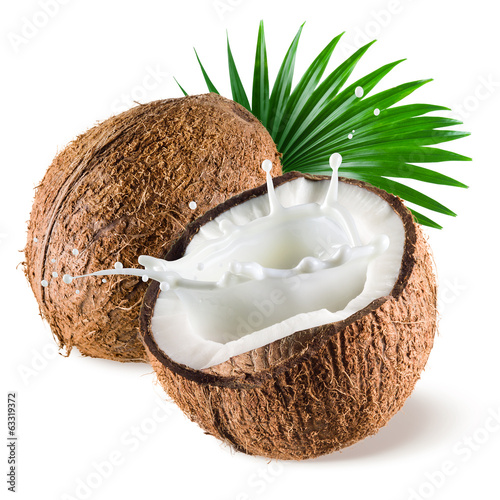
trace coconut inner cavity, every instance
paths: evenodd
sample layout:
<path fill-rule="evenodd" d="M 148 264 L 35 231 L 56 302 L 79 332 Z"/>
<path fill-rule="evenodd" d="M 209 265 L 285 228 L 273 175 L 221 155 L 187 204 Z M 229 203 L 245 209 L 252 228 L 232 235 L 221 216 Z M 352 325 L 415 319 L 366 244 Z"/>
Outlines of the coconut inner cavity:
<path fill-rule="evenodd" d="M 271 162 L 265 161 L 263 167 L 267 174 L 268 195 L 251 199 L 225 212 L 203 226 L 190 242 L 183 257 L 174 262 L 142 255 L 138 261 L 146 269 L 120 269 L 96 272 L 92 275 L 129 274 L 142 276 L 143 280 L 154 279 L 161 283 L 161 290 L 156 303 L 152 320 L 152 331 L 159 348 L 173 360 L 196 369 L 203 369 L 223 362 L 234 356 L 262 346 L 298 331 L 345 319 L 377 298 L 389 294 L 397 279 L 403 254 L 404 230 L 401 220 L 386 201 L 366 189 L 338 182 L 338 171 L 341 161 L 340 155 L 334 154 L 330 163 L 333 170 L 331 181 L 313 181 L 300 178 L 288 182 L 274 189 L 270 174 Z M 72 280 L 65 276 L 66 283 Z"/>

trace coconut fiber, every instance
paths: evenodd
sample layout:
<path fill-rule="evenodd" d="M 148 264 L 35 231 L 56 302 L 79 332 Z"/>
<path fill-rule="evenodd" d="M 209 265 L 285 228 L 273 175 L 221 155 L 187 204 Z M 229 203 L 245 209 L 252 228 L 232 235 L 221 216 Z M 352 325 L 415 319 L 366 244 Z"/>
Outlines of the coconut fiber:
<path fill-rule="evenodd" d="M 234 357 L 218 366 L 203 370 L 195 370 L 175 362 L 158 349 L 151 328 L 151 320 L 159 290 L 158 283 L 152 283 L 146 294 L 141 314 L 141 330 L 151 363 L 162 386 L 188 416 L 207 432 L 242 452 L 271 458 L 300 460 L 314 457 L 344 448 L 378 431 L 402 406 L 412 391 L 427 361 L 436 331 L 436 285 L 431 254 L 420 228 L 399 198 L 359 181 L 342 180 L 368 189 L 387 201 L 402 220 L 405 230 L 404 252 L 398 279 L 389 295 L 378 298 L 361 311 L 342 321 L 299 332 L 260 348 Z M 229 208 L 266 192 L 266 186 L 241 194 L 206 214 L 190 226 L 166 256 L 167 261 L 182 257 L 188 243 L 201 226 Z M 303 174 L 291 173 L 274 180 L 275 186 Z M 309 179 L 318 179 L 322 177 L 305 176 Z"/>
<path fill-rule="evenodd" d="M 47 320 L 58 343 L 68 353 L 76 346 L 83 355 L 123 361 L 145 361 L 145 351 L 138 337 L 140 306 L 147 284 L 135 277 L 112 276 L 104 280 L 94 277 L 78 279 L 67 285 L 61 280 L 64 274 L 75 276 L 112 267 L 118 260 L 125 267 L 136 267 L 139 255 L 162 256 L 189 222 L 239 192 L 260 185 L 266 178 L 260 167 L 263 160 L 268 159 L 274 163 L 273 176 L 281 172 L 278 152 L 268 132 L 254 116 L 238 104 L 213 93 L 159 101 L 137 106 L 92 128 L 68 145 L 55 159 L 37 188 L 28 229 L 28 241 L 25 250 L 25 272 L 39 305 L 41 314 Z M 188 206 L 193 200 L 197 205 L 195 211 Z M 49 283 L 46 287 L 41 286 L 42 279 Z"/>

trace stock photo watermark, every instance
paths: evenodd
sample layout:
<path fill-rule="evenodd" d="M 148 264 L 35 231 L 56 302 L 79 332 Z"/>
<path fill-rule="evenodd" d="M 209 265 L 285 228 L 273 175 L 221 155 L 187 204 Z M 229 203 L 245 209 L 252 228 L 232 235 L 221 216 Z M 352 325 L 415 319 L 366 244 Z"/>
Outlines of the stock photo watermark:
<path fill-rule="evenodd" d="M 3 232 L 0 232 L 0 247 L 1 247 L 3 243 L 7 240 L 8 236 L 8 234 Z"/>
<path fill-rule="evenodd" d="M 171 76 L 170 72 L 161 67 L 158 63 L 154 67 L 150 66 L 146 67 L 143 75 L 139 83 L 131 88 L 128 92 L 124 92 L 111 103 L 111 110 L 115 113 L 119 113 L 127 110 L 134 106 L 134 104 L 146 101 L 150 93 L 158 88 Z"/>
<path fill-rule="evenodd" d="M 7 472 L 7 489 L 11 492 L 16 492 L 17 484 L 17 442 L 18 438 L 17 433 L 17 392 L 13 391 L 7 393 Z"/>
<path fill-rule="evenodd" d="M 99 489 L 103 484 L 113 476 L 115 472 L 129 460 L 132 454 L 140 448 L 142 444 L 149 440 L 174 413 L 173 404 L 157 395 L 155 399 L 155 407 L 150 414 L 142 419 L 139 423 L 131 425 L 128 429 L 121 433 L 118 445 L 100 458 L 91 462 L 89 470 L 74 480 L 74 489 L 69 493 L 64 493 L 59 496 L 60 500 L 85 500 L 91 498 L 95 491 Z"/>
<path fill-rule="evenodd" d="M 57 346 L 54 342 L 47 342 L 44 346 L 37 350 L 31 349 L 30 354 L 30 358 L 24 363 L 18 365 L 17 371 L 21 379 L 26 386 L 30 384 L 39 377 L 39 375 L 47 369 L 52 361 L 59 355 L 59 350 Z"/>
<path fill-rule="evenodd" d="M 226 15 L 234 12 L 240 5 L 244 3 L 245 0 L 214 0 L 212 3 L 213 8 L 217 14 L 220 20 L 224 20 Z"/>
<path fill-rule="evenodd" d="M 435 468 L 425 473 L 423 481 L 416 487 L 408 490 L 407 500 L 426 500 L 431 498 L 446 485 L 449 479 L 458 474 L 471 459 L 492 439 L 500 434 L 500 405 L 495 408 L 490 408 L 486 417 L 481 424 L 470 433 L 465 434 L 451 446 L 451 456 L 442 462 Z"/>
<path fill-rule="evenodd" d="M 384 30 L 388 28 L 397 17 L 404 12 L 407 5 L 413 3 L 414 0 L 389 0 L 385 7 L 377 9 L 370 10 L 370 19 L 355 28 L 354 32 L 350 38 L 350 42 L 346 39 L 342 39 L 340 46 L 345 54 L 351 54 L 380 35 Z"/>
<path fill-rule="evenodd" d="M 14 53 L 18 53 L 35 38 L 36 38 L 41 31 L 47 27 L 50 23 L 59 13 L 63 7 L 73 0 L 39 0 L 37 4 L 39 8 L 29 15 L 21 17 L 19 22 L 20 26 L 16 31 L 12 31 L 8 33 L 7 38 Z"/>
<path fill-rule="evenodd" d="M 285 468 L 280 462 L 272 461 L 264 466 L 260 467 L 249 475 L 246 482 L 246 490 L 238 493 L 234 498 L 234 500 L 249 500 L 253 499 L 257 496 L 263 495 L 268 489 L 272 485 L 284 474 Z"/>
<path fill-rule="evenodd" d="M 452 278 L 446 278 L 442 280 L 438 287 L 437 304 L 437 308 L 440 314 L 442 314 L 446 308 L 450 306 L 456 302 L 463 294 L 467 292 L 468 286 L 463 283 L 459 277 L 456 276 Z"/>
<path fill-rule="evenodd" d="M 482 75 L 477 76 L 473 91 L 468 95 L 464 97 L 462 101 L 455 103 L 452 107 L 452 117 L 462 121 L 471 118 L 472 115 L 481 108 L 482 104 L 491 99 L 496 95 L 500 86 L 500 79 L 491 74 L 486 75 L 488 76 Z"/>

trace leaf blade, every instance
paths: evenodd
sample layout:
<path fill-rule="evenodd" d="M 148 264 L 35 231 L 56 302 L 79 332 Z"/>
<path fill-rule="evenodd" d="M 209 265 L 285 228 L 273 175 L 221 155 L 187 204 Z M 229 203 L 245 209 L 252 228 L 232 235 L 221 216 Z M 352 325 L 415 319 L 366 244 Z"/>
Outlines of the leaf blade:
<path fill-rule="evenodd" d="M 229 37 L 227 37 L 227 48 L 228 62 L 230 81 L 231 88 L 233 100 L 237 102 L 247 109 L 247 110 L 251 111 L 251 107 L 235 63 L 230 46 Z"/>
<path fill-rule="evenodd" d="M 304 24 L 302 24 L 294 38 L 284 58 L 272 89 L 270 99 L 268 114 L 266 119 L 267 127 L 274 139 L 280 127 L 282 118 L 286 108 L 286 105 L 290 96 L 295 64 L 297 48 Z"/>
<path fill-rule="evenodd" d="M 196 56 L 198 62 L 204 78 L 206 84 L 209 91 L 214 93 L 219 94 L 218 90 L 216 88 L 209 77 L 200 59 L 196 50 L 197 49 L 194 49 Z"/>
<path fill-rule="evenodd" d="M 265 127 L 267 124 L 267 117 L 269 105 L 269 80 L 267 60 L 267 53 L 263 21 L 260 21 L 256 50 L 254 69 L 252 95 L 252 112 L 263 124 Z"/>
<path fill-rule="evenodd" d="M 294 89 L 287 103 L 285 112 L 286 122 L 285 127 L 282 133 L 279 130 L 274 140 L 278 143 L 285 141 L 293 123 L 296 120 L 302 109 L 307 102 L 311 93 L 315 90 L 321 79 L 325 71 L 334 50 L 344 33 L 341 33 L 332 39 L 311 64 L 305 72 L 297 85 Z"/>
<path fill-rule="evenodd" d="M 430 197 L 410 187 L 396 181 L 382 177 L 364 174 L 359 177 L 365 181 L 388 192 L 400 197 L 409 202 L 433 211 L 450 216 L 456 216 L 456 213 Z"/>
<path fill-rule="evenodd" d="M 189 95 L 180 84 L 175 77 L 173 77 L 175 81 L 179 87 L 182 92 L 183 92 L 184 96 L 188 96 Z"/>

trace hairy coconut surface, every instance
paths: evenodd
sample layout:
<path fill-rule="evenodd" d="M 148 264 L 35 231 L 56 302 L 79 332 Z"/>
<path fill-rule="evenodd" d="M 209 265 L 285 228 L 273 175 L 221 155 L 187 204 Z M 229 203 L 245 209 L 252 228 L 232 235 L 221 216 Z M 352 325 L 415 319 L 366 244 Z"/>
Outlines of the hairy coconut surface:
<path fill-rule="evenodd" d="M 67 146 L 54 160 L 37 189 L 28 228 L 28 240 L 25 252 L 25 271 L 39 305 L 42 316 L 47 320 L 60 346 L 68 353 L 76 346 L 83 355 L 123 361 L 142 361 L 146 359 L 144 348 L 138 337 L 140 306 L 147 284 L 134 277 L 87 278 L 68 285 L 62 282 L 62 274 L 79 275 L 111 267 L 118 261 L 126 267 L 134 267 L 140 254 L 163 255 L 190 221 L 234 195 L 262 183 L 266 177 L 260 166 L 264 159 L 272 160 L 274 175 L 281 173 L 278 151 L 268 132 L 256 118 L 239 104 L 215 94 L 204 94 L 140 105 L 107 120 L 89 130 Z M 190 201 L 196 203 L 197 209 L 189 208 Z M 48 281 L 48 286 L 42 287 L 42 280 Z"/>
<path fill-rule="evenodd" d="M 141 330 L 150 361 L 163 387 L 187 415 L 207 432 L 245 453 L 280 459 L 307 459 L 341 449 L 377 432 L 404 404 L 424 368 L 432 346 L 436 328 L 436 282 L 430 250 L 420 228 L 399 198 L 362 182 L 343 179 L 343 181 L 368 189 L 388 202 L 402 220 L 405 230 L 404 252 L 398 278 L 390 294 L 379 298 L 345 320 L 298 332 L 260 348 L 234 357 L 219 365 L 200 371 L 175 362 L 157 347 L 151 327 L 151 321 L 160 284 L 153 282 L 145 295 L 141 315 Z M 165 258 L 170 261 L 180 258 L 192 238 L 205 223 L 227 210 L 253 197 L 265 194 L 267 189 L 263 186 L 243 193 L 215 208 L 190 225 Z M 291 173 L 274 180 L 276 186 L 304 174 Z M 325 179 L 321 177 L 304 176 L 309 179 Z"/>

